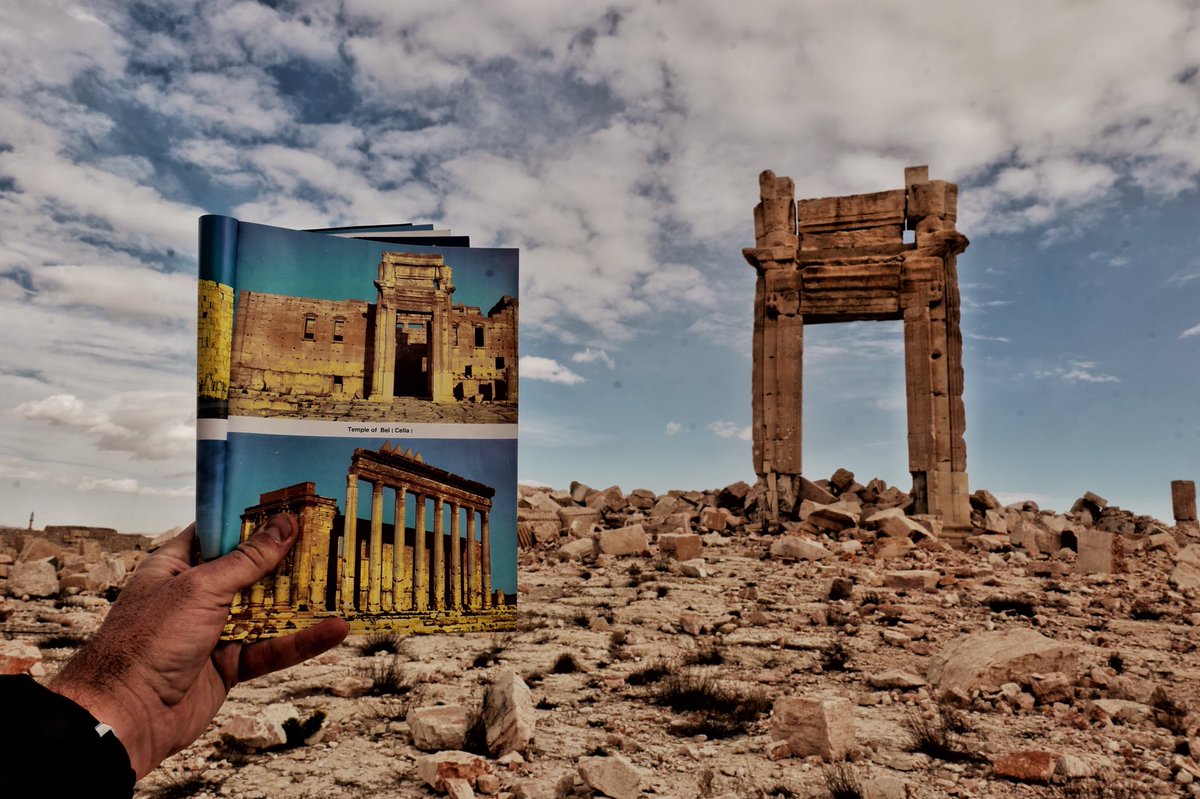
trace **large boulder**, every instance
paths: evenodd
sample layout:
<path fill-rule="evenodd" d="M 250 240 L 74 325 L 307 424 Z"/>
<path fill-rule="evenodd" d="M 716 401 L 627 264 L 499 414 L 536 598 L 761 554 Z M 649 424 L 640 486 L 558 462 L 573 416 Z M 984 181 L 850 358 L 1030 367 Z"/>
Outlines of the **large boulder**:
<path fill-rule="evenodd" d="M 514 752 L 524 752 L 533 736 L 535 725 L 535 712 L 531 692 L 520 676 L 513 670 L 503 670 L 488 689 L 484 697 L 482 717 L 486 731 L 486 741 L 488 750 L 493 756 L 498 757 Z"/>
<path fill-rule="evenodd" d="M 49 560 L 37 560 L 33 561 L 18 562 L 9 567 L 7 582 L 7 591 L 11 596 L 49 597 L 54 596 L 59 592 L 60 588 L 54 563 Z"/>
<path fill-rule="evenodd" d="M 598 547 L 600 553 L 612 556 L 620 556 L 639 555 L 649 551 L 646 534 L 641 524 L 635 524 L 618 529 L 602 531 L 599 538 Z"/>
<path fill-rule="evenodd" d="M 620 754 L 604 757 L 584 757 L 578 763 L 580 776 L 585 784 L 593 790 L 613 799 L 636 799 L 641 796 L 642 774 L 633 763 Z"/>
<path fill-rule="evenodd" d="M 995 688 L 1005 683 L 1029 684 L 1033 673 L 1059 672 L 1074 676 L 1078 669 L 1076 649 L 1070 645 L 1058 642 L 1030 629 L 1015 629 L 1004 631 L 987 631 L 958 638 L 950 643 L 931 660 L 927 675 L 929 681 L 941 691 L 954 691 L 966 694 L 977 688 Z"/>

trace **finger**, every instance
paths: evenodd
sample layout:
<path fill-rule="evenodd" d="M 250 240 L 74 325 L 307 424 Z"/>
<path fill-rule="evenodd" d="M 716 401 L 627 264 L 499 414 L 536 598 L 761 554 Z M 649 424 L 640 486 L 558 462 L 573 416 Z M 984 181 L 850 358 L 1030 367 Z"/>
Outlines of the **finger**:
<path fill-rule="evenodd" d="M 195 527 L 194 523 L 188 526 L 177 535 L 158 548 L 137 566 L 134 574 L 139 583 L 149 580 L 159 580 L 171 577 L 184 571 L 190 566 Z"/>
<path fill-rule="evenodd" d="M 242 647 L 238 675 L 238 681 L 247 680 L 294 665 L 324 652 L 340 643 L 348 635 L 349 627 L 346 621 L 340 618 L 329 618 L 314 626 L 288 636 L 265 640 Z"/>
<path fill-rule="evenodd" d="M 221 599 L 222 603 L 229 603 L 236 592 L 252 584 L 274 570 L 296 540 L 299 524 L 291 514 L 279 514 L 268 519 L 234 550 L 221 557 L 198 566 L 189 573 L 196 583 Z"/>

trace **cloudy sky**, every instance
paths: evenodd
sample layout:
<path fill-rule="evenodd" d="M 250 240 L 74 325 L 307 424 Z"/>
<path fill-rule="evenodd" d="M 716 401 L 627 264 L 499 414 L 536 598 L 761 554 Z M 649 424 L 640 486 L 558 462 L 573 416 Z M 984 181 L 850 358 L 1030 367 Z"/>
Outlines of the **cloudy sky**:
<path fill-rule="evenodd" d="M 314 2 L 2 0 L 0 65 L 0 524 L 93 523 L 154 532 L 192 518 L 195 218 L 208 211 L 290 228 L 413 220 L 451 227 L 478 245 L 522 248 L 521 478 L 564 486 L 574 478 L 597 486 L 706 488 L 752 477 L 748 438 L 752 271 L 739 252 L 751 244 L 759 170 L 794 177 L 801 198 L 900 188 L 905 165 L 929 164 L 932 176 L 961 184 L 959 227 L 973 242 L 958 262 L 962 281 L 970 486 L 1064 510 L 1085 489 L 1170 522 L 1169 480 L 1200 477 L 1200 11 L 1195 2 L 820 3 L 604 2 L 351 0 Z M 808 328 L 805 345 L 805 460 L 809 477 L 827 476 L 839 465 L 907 488 L 901 330 L 886 323 Z"/>

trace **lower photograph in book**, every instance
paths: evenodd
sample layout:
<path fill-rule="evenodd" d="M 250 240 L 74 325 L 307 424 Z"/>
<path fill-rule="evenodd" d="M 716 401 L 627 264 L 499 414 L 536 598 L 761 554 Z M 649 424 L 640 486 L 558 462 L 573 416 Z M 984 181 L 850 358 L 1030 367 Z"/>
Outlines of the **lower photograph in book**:
<path fill-rule="evenodd" d="M 377 439 L 285 436 L 231 432 L 226 457 L 224 525 L 236 525 L 242 541 L 263 521 L 277 513 L 290 512 L 300 522 L 299 540 L 277 570 L 235 597 L 223 639 L 246 640 L 282 635 L 337 615 L 350 621 L 351 634 L 472 632 L 513 629 L 515 622 L 517 589 L 516 482 L 517 439 Z"/>

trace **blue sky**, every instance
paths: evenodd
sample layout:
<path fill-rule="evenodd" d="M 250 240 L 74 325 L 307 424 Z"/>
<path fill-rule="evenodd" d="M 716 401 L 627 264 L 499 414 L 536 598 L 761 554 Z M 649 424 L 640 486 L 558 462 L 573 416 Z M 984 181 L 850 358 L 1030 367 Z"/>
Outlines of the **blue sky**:
<path fill-rule="evenodd" d="M 1191 2 L 1003 3 L 756 3 L 745 9 L 717 3 L 465 2 L 66 2 L 6 3 L 0 66 L 0 524 L 93 523 L 154 532 L 191 519 L 196 218 L 206 212 L 294 228 L 408 220 L 450 227 L 479 245 L 521 248 L 521 478 L 550 484 L 702 489 L 752 477 L 748 437 L 752 272 L 739 253 L 752 243 L 758 172 L 766 168 L 794 178 L 801 198 L 900 188 L 904 165 L 929 164 L 931 176 L 960 184 L 959 227 L 973 242 L 958 264 L 962 286 L 970 486 L 1064 510 L 1085 490 L 1170 522 L 1169 480 L 1200 477 L 1200 193 L 1200 12 Z M 804 463 L 811 478 L 845 467 L 907 488 L 900 328 L 868 324 L 806 330 Z"/>

